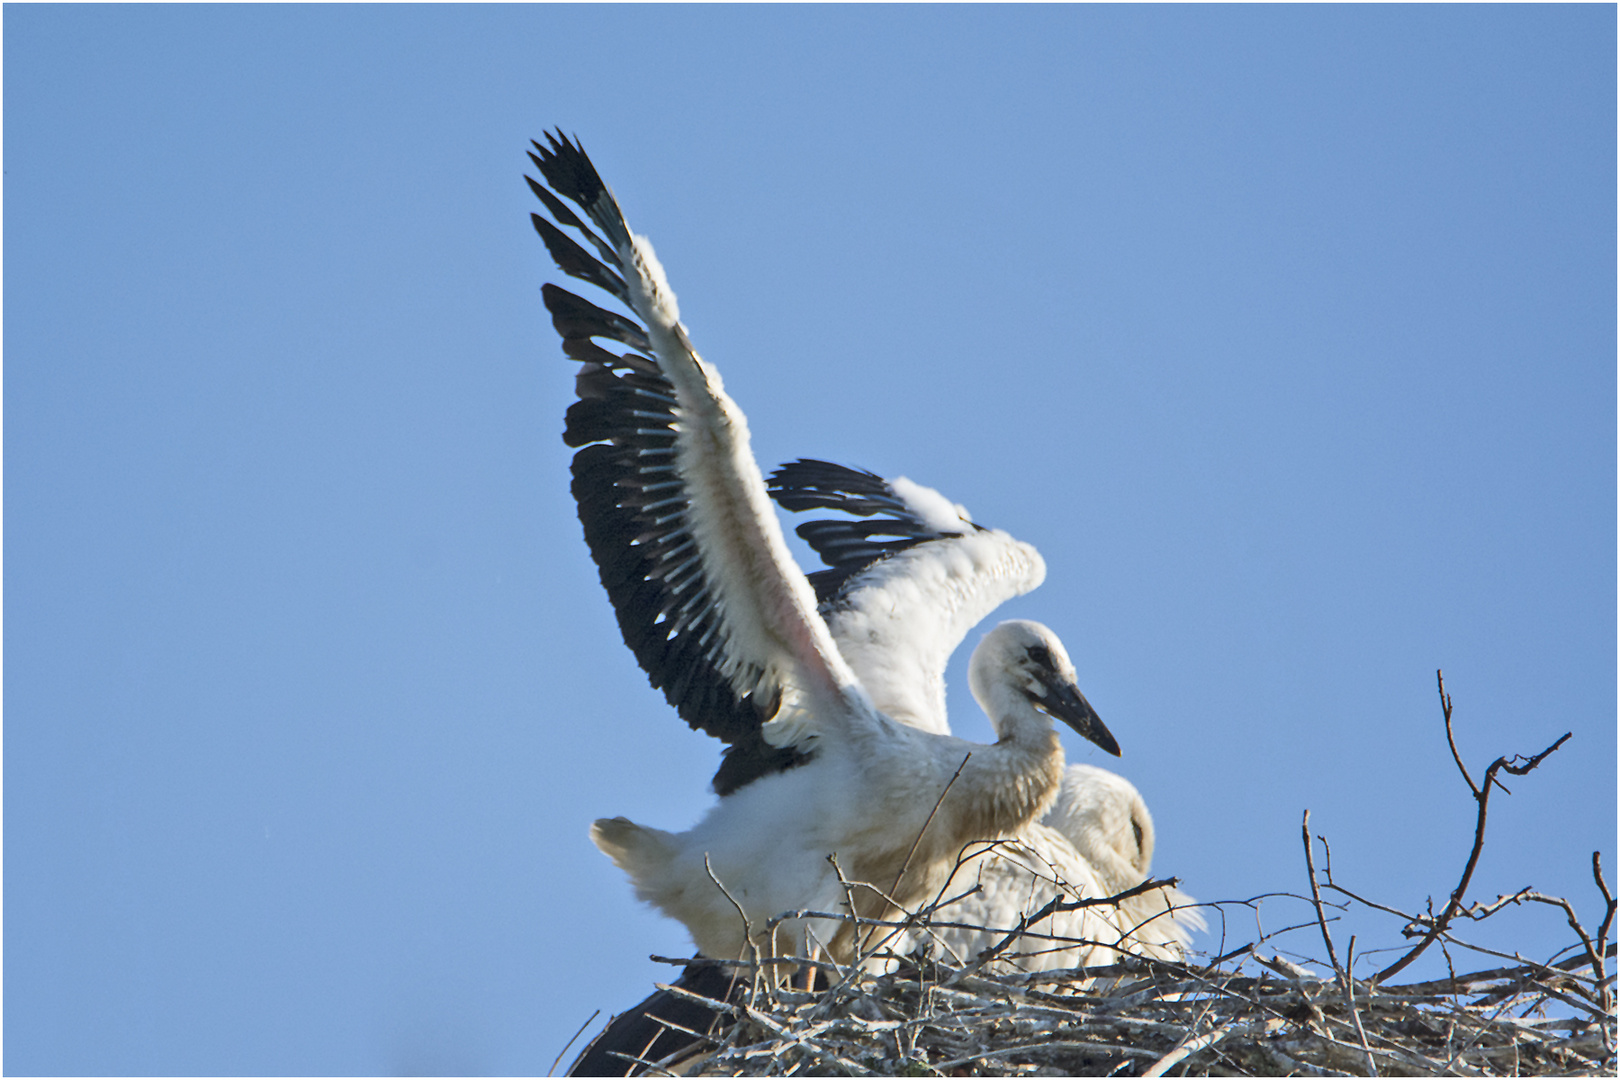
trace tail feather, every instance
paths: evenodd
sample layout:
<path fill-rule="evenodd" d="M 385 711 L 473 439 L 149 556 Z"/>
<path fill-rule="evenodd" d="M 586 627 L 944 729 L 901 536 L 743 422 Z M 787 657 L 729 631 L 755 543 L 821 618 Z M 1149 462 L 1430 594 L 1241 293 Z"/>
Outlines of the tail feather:
<path fill-rule="evenodd" d="M 639 885 L 663 877 L 674 855 L 673 836 L 665 831 L 643 827 L 622 816 L 597 820 L 591 825 L 590 836 L 594 844 Z"/>

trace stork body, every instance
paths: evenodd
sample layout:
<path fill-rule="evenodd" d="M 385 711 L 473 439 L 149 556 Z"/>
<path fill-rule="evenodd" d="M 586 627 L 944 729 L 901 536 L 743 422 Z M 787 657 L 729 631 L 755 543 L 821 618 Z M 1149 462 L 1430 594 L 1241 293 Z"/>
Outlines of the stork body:
<path fill-rule="evenodd" d="M 620 817 L 594 824 L 591 838 L 631 876 L 638 895 L 685 924 L 703 955 L 732 958 L 742 953 L 744 915 L 757 945 L 770 916 L 797 909 L 839 911 L 849 900 L 827 856 L 836 856 L 846 880 L 876 885 L 905 901 L 936 891 L 963 844 L 974 838 L 1013 834 L 1055 801 L 1065 761 L 1049 717 L 1024 698 L 1024 686 L 1006 677 L 1030 648 L 1062 648 L 1038 623 L 1012 622 L 998 627 L 974 655 L 985 691 L 981 699 L 996 723 L 1002 741 L 990 747 L 918 729 L 871 712 L 841 737 L 822 737 L 813 762 L 759 778 L 718 801 L 699 824 L 681 835 L 639 826 Z M 816 939 L 847 960 L 849 934 L 838 924 L 811 925 Z M 872 890 L 856 889 L 857 911 L 877 918 L 887 907 Z M 781 945 L 803 943 L 805 923 L 796 920 L 783 924 Z"/>
<path fill-rule="evenodd" d="M 638 895 L 685 924 L 701 952 L 721 959 L 740 956 L 747 945 L 798 951 L 811 930 L 843 960 L 853 948 L 848 934 L 796 921 L 768 934 L 770 917 L 794 909 L 835 911 L 851 902 L 838 876 L 875 887 L 855 890 L 853 905 L 860 914 L 881 914 L 931 893 L 968 840 L 1016 832 L 1046 810 L 1057 794 L 1065 759 L 1051 722 L 1061 719 L 1112 754 L 1119 748 L 1075 685 L 1074 670 L 1055 635 L 1037 623 L 1007 622 L 985 637 L 972 662 L 975 694 L 998 730 L 997 744 L 972 744 L 916 724 L 906 711 L 929 709 L 949 651 L 978 617 L 969 608 L 998 603 L 983 596 L 950 599 L 964 614 L 909 652 L 897 642 L 887 666 L 866 659 L 867 678 L 857 675 L 818 609 L 816 593 L 790 556 L 751 450 L 744 415 L 724 392 L 719 375 L 694 352 L 669 285 L 647 241 L 630 233 L 619 207 L 580 148 L 558 134 L 530 155 L 547 183 L 529 182 L 553 219 L 534 215 L 535 225 L 561 269 L 614 295 L 631 314 L 612 313 L 548 283 L 542 291 L 568 356 L 583 362 L 564 438 L 576 448 L 573 488 L 587 540 L 626 641 L 653 682 L 687 721 L 730 744 L 714 785 L 721 800 L 694 829 L 676 834 L 615 818 L 596 821 L 591 837 L 631 878 Z M 965 524 L 963 538 L 1008 567 L 1000 591 L 1032 588 L 1044 570 L 1032 548 Z M 872 633 L 899 635 L 901 624 L 881 628 L 867 611 Z M 562 231 L 570 227 L 596 251 L 594 255 Z M 614 353 L 598 342 L 617 342 L 631 351 Z M 583 209 L 587 225 L 558 195 Z"/>

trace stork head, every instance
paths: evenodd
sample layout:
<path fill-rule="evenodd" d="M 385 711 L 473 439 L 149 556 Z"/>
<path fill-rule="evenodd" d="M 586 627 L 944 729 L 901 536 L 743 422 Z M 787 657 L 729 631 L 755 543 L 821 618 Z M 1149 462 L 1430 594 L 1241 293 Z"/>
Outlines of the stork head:
<path fill-rule="evenodd" d="M 1007 704 L 1020 698 L 1036 709 L 1064 722 L 1082 736 L 1116 757 L 1120 755 L 1119 745 L 1077 687 L 1074 667 L 1057 636 L 1044 625 L 1026 619 L 1005 621 L 988 633 L 975 650 L 970 663 L 969 677 L 972 693 L 1003 736 L 1003 726 L 1012 714 Z"/>
<path fill-rule="evenodd" d="M 1131 782 L 1108 770 L 1085 764 L 1073 764 L 1067 768 L 1058 797 L 1043 822 L 1065 834 L 1083 857 L 1105 878 L 1103 884 L 1111 891 L 1121 891 L 1147 879 L 1155 846 L 1154 824 L 1143 798 Z"/>

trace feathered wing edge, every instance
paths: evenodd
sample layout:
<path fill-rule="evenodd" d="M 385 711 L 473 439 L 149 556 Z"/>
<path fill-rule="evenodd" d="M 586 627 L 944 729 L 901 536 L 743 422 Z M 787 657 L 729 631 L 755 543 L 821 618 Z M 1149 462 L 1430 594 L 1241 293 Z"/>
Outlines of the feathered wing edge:
<path fill-rule="evenodd" d="M 885 479 L 871 472 L 816 459 L 801 458 L 778 467 L 768 478 L 768 492 L 785 509 L 796 512 L 814 509 L 831 509 L 873 520 L 822 519 L 803 522 L 794 529 L 829 568 L 807 575 L 822 608 L 838 603 L 852 587 L 852 578 L 889 556 L 921 542 L 959 537 L 982 528 L 963 518 L 955 528 L 941 528 L 939 523 L 926 520 Z"/>
<path fill-rule="evenodd" d="M 567 445 L 580 448 L 572 463 L 573 490 L 587 542 L 627 643 L 649 678 L 688 723 L 730 744 L 713 786 L 723 795 L 757 777 L 809 759 L 804 724 L 771 740 L 763 725 L 784 712 L 784 695 L 844 690 L 853 680 L 815 611 L 809 588 L 788 553 L 748 448 L 745 421 L 689 345 L 671 293 L 649 245 L 631 233 L 616 201 L 581 147 L 558 131 L 529 154 L 545 183 L 524 177 L 553 220 L 532 213 L 532 222 L 560 269 L 617 297 L 635 317 L 604 309 L 550 282 L 541 289 L 567 356 L 582 363 L 563 435 Z M 597 339 L 629 347 L 622 354 L 603 347 Z M 563 198 L 584 210 L 584 220 L 567 207 Z M 590 249 L 571 238 L 563 228 L 574 230 Z"/>
<path fill-rule="evenodd" d="M 1033 590 L 1044 580 L 1045 564 L 1035 549 L 1000 530 L 985 529 L 935 491 L 901 478 L 889 481 L 871 472 L 812 459 L 801 459 L 779 467 L 770 477 L 769 492 L 789 511 L 835 510 L 863 520 L 823 519 L 804 522 L 796 529 L 829 567 L 809 575 L 824 617 L 843 656 L 878 709 L 895 719 L 938 734 L 951 733 L 946 713 L 944 675 L 949 658 L 970 630 L 1005 601 Z"/>

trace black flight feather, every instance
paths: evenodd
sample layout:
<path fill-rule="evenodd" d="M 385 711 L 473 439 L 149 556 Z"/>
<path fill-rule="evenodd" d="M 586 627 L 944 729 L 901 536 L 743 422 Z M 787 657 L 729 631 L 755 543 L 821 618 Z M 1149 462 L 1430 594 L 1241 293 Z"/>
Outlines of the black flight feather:
<path fill-rule="evenodd" d="M 722 670 L 724 631 L 687 521 L 688 503 L 675 464 L 676 433 L 681 420 L 674 387 L 652 359 L 647 331 L 636 317 L 603 308 L 549 282 L 541 290 L 566 355 L 582 364 L 576 383 L 577 400 L 567 409 L 563 441 L 578 450 L 572 462 L 572 489 L 588 546 L 626 642 L 650 680 L 687 723 L 729 744 L 713 787 L 723 796 L 758 777 L 809 760 L 803 753 L 768 747 L 759 730 L 780 705 L 780 690 L 762 683 L 762 671 L 747 664 L 728 678 Z M 534 226 L 563 273 L 603 289 L 629 306 L 630 296 L 614 244 L 629 244 L 629 234 L 619 207 L 582 148 L 558 131 L 530 155 L 545 183 L 525 178 L 552 219 L 532 214 Z M 600 236 L 564 205 L 564 198 L 581 208 Z M 574 229 L 601 257 L 571 238 L 562 228 Z M 633 350 L 622 354 L 602 346 L 604 340 Z"/>
<path fill-rule="evenodd" d="M 858 575 L 897 553 L 923 542 L 964 536 L 964 531 L 941 531 L 920 518 L 883 478 L 872 472 L 814 459 L 799 459 L 777 468 L 768 479 L 768 491 L 778 504 L 791 511 L 829 509 L 873 520 L 821 519 L 801 523 L 796 530 L 829 568 L 807 575 L 823 612 L 840 604 Z M 964 528 L 980 528 L 963 521 Z"/>

